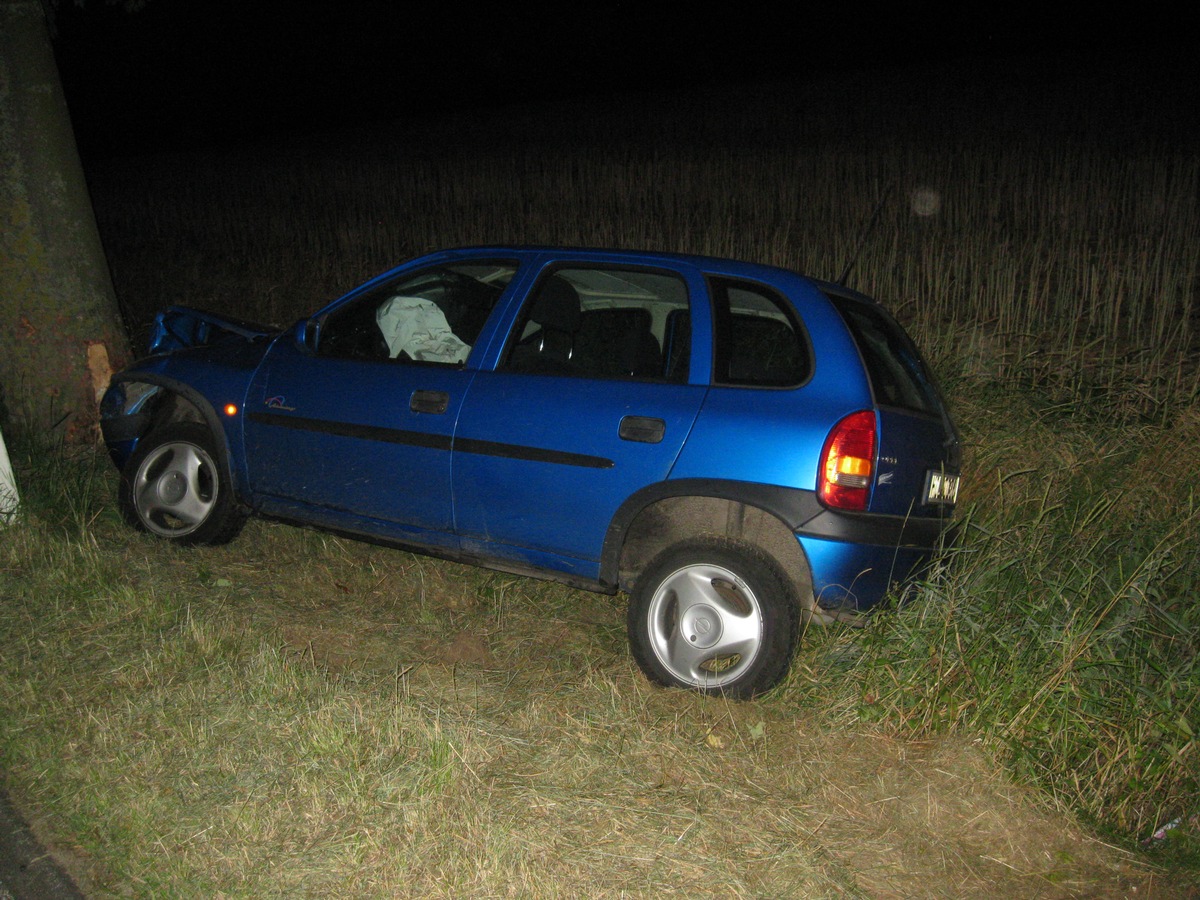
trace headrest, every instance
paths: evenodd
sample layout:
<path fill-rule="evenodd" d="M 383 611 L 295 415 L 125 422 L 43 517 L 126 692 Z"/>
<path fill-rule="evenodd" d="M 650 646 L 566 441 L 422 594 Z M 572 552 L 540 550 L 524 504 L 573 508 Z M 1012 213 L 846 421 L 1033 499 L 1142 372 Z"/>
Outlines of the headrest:
<path fill-rule="evenodd" d="M 581 319 L 581 307 L 578 293 L 572 285 L 560 277 L 552 276 L 540 285 L 530 315 L 531 320 L 543 327 L 573 333 L 578 330 Z"/>

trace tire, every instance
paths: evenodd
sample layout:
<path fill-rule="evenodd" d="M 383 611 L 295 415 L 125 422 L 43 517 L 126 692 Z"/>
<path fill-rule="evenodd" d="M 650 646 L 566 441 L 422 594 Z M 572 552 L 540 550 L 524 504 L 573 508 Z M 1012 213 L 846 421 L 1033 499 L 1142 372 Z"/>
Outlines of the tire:
<path fill-rule="evenodd" d="M 774 561 L 752 546 L 713 537 L 679 543 L 658 555 L 639 578 L 630 599 L 627 623 L 631 651 L 639 666 L 651 680 L 663 685 L 681 687 L 746 700 L 775 686 L 787 674 L 799 637 L 800 614 L 793 589 Z"/>
<path fill-rule="evenodd" d="M 235 497 L 230 476 L 220 463 L 214 439 L 206 426 L 186 422 L 171 424 L 144 436 L 123 470 L 119 491 L 119 502 L 123 516 L 134 527 L 183 545 L 213 545 L 227 543 L 239 533 L 248 514 Z"/>

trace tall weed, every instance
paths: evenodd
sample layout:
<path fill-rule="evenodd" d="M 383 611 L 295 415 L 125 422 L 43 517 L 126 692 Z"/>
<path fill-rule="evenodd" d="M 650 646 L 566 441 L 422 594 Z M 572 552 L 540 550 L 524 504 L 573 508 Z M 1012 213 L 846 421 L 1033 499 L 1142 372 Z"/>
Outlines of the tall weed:
<path fill-rule="evenodd" d="M 389 133 L 357 134 L 276 148 L 111 162 L 92 169 L 98 214 L 129 325 L 140 333 L 155 310 L 178 301 L 284 324 L 309 313 L 360 281 L 414 254 L 454 244 L 559 243 L 718 254 L 786 266 L 833 279 L 855 258 L 851 282 L 902 312 L 926 345 L 986 376 L 1037 387 L 1061 403 L 1095 403 L 1124 418 L 1161 420 L 1200 392 L 1200 367 L 1195 366 L 1200 284 L 1200 155 L 1161 128 L 1131 127 L 1119 104 L 1097 111 L 1094 85 L 1063 86 L 1052 100 L 1080 115 L 1034 121 L 1028 93 L 1006 71 L 985 102 L 932 79 L 881 84 L 808 82 L 719 97 L 644 98 L 606 107 L 495 110 L 399 124 Z M 860 243 L 864 225 L 885 196 L 877 227 Z"/>
<path fill-rule="evenodd" d="M 1200 660 L 1195 643 L 1200 629 L 1200 559 L 1200 477 L 1175 455 L 1200 438 L 1193 415 L 1190 428 L 1123 430 L 1061 418 L 1033 423 L 1021 431 L 993 424 L 971 435 L 978 444 L 971 475 L 984 481 L 963 523 L 961 540 L 901 610 L 875 618 L 856 644 L 849 695 L 858 714 L 915 732 L 951 731 L 985 736 L 1016 768 L 1092 819 L 1127 835 L 1148 835 L 1157 825 L 1195 815 L 1200 794 Z M 988 417 L 966 418 L 977 429 Z"/>

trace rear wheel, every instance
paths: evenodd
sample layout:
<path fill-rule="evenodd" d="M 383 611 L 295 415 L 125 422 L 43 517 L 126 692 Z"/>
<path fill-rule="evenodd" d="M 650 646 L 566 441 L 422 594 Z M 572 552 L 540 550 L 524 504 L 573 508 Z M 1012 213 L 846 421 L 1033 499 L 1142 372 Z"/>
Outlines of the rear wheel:
<path fill-rule="evenodd" d="M 246 513 L 234 496 L 229 476 L 220 464 L 214 440 L 208 429 L 196 423 L 175 423 L 152 432 L 143 438 L 122 473 L 119 502 L 126 520 L 136 527 L 181 544 L 218 544 L 227 542 L 238 534 L 246 518 Z"/>
<path fill-rule="evenodd" d="M 629 640 L 634 657 L 647 676 L 658 683 L 746 699 L 773 687 L 788 671 L 799 635 L 799 607 L 789 583 L 771 559 L 753 546 L 710 537 L 682 543 L 663 551 L 647 568 L 633 589 L 628 612 Z"/>

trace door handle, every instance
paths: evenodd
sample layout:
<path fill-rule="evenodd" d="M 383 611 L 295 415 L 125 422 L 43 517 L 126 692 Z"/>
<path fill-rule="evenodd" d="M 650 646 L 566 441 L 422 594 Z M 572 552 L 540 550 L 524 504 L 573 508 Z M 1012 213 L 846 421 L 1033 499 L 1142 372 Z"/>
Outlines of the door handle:
<path fill-rule="evenodd" d="M 448 409 L 449 397 L 448 393 L 442 391 L 422 390 L 415 390 L 411 397 L 409 407 L 412 412 L 442 414 Z"/>
<path fill-rule="evenodd" d="M 623 440 L 646 443 L 658 443 L 662 441 L 665 435 L 665 420 L 655 417 L 633 416 L 626 416 L 621 419 L 619 430 L 619 437 Z"/>

